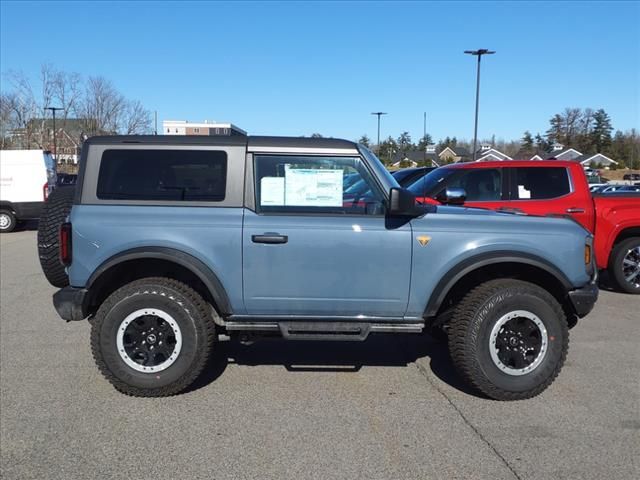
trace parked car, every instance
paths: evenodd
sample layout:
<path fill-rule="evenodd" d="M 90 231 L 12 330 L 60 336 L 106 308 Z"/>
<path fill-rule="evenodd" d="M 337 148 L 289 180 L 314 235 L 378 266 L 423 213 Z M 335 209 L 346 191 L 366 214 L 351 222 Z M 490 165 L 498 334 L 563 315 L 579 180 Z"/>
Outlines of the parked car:
<path fill-rule="evenodd" d="M 435 170 L 408 188 L 423 202 L 434 204 L 447 203 L 447 190 L 462 189 L 464 193 L 463 205 L 525 214 L 570 216 L 595 235 L 595 252 L 598 268 L 609 270 L 610 276 L 618 289 L 628 293 L 640 294 L 640 264 L 634 263 L 636 249 L 640 249 L 640 195 L 625 190 L 621 196 L 617 194 L 622 185 L 610 185 L 601 190 L 607 194 L 591 194 L 581 167 L 577 162 L 551 160 L 539 161 L 480 162 L 449 165 Z"/>
<path fill-rule="evenodd" d="M 604 188 L 608 187 L 608 184 L 604 183 L 606 184 L 591 184 L 589 185 L 589 189 L 591 193 L 597 193 L 601 192 Z"/>
<path fill-rule="evenodd" d="M 67 270 L 50 271 L 54 266 L 43 262 L 45 273 L 61 289 L 52 297 L 57 313 L 66 320 L 91 319 L 91 349 L 101 373 L 120 391 L 135 396 L 167 396 L 187 388 L 202 371 L 219 334 L 250 336 L 278 335 L 291 340 L 364 340 L 371 333 L 415 333 L 434 328 L 447 332 L 453 362 L 470 385 L 491 398 L 505 400 L 529 398 L 542 392 L 555 379 L 567 355 L 569 327 L 591 310 L 598 295 L 591 234 L 571 220 L 507 215 L 483 210 L 420 206 L 410 192 L 401 188 L 370 150 L 346 140 L 313 138 L 137 136 L 133 137 L 95 137 L 84 143 L 78 186 L 56 189 L 50 199 L 46 218 L 58 218 L 70 209 L 66 223 L 42 222 L 43 236 L 60 229 L 59 243 L 39 245 L 41 258 L 55 251 Z M 358 174 L 369 192 L 365 205 L 345 202 L 344 172 Z"/>
<path fill-rule="evenodd" d="M 628 192 L 640 192 L 640 185 L 625 185 L 620 188 L 620 189 L 616 190 L 621 193 Z"/>
<path fill-rule="evenodd" d="M 611 193 L 619 191 L 624 185 L 618 184 L 614 184 L 612 185 L 608 185 L 600 190 L 598 193 Z"/>
<path fill-rule="evenodd" d="M 640 180 L 640 174 L 638 173 L 632 173 L 628 174 L 624 174 L 623 176 L 623 180 L 631 181 Z"/>
<path fill-rule="evenodd" d="M 56 180 L 55 162 L 50 153 L 42 150 L 0 150 L 0 233 L 12 232 L 20 221 L 38 219 L 45 201 Z"/>
<path fill-rule="evenodd" d="M 423 177 L 427 174 L 435 169 L 435 167 L 413 167 L 409 168 L 406 168 L 394 171 L 392 174 L 400 186 L 404 188 L 408 187 L 416 181 Z"/>

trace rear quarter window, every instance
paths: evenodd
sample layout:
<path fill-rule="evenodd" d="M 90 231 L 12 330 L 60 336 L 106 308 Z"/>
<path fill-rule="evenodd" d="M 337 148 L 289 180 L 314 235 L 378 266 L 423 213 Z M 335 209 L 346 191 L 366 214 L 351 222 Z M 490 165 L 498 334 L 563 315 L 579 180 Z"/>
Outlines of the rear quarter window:
<path fill-rule="evenodd" d="M 540 200 L 557 198 L 571 193 L 571 187 L 567 169 L 563 167 L 525 167 L 514 169 L 513 184 L 511 190 L 511 200 Z"/>
<path fill-rule="evenodd" d="M 114 149 L 105 151 L 102 156 L 98 178 L 96 196 L 103 200 L 120 200 L 191 201 L 222 202 L 225 198 L 227 175 L 227 155 L 225 151 L 202 150 Z"/>

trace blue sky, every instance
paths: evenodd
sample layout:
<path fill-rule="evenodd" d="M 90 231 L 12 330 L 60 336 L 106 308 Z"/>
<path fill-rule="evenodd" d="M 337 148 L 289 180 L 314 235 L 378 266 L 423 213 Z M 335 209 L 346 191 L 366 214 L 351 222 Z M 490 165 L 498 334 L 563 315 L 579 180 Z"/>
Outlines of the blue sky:
<path fill-rule="evenodd" d="M 545 132 L 549 117 L 567 107 L 605 108 L 617 129 L 640 128 L 640 2 L 632 2 L 332 2 L 135 2 L 1 2 L 0 70 L 22 70 L 36 80 L 40 64 L 48 61 L 60 69 L 108 77 L 127 97 L 141 100 L 148 109 L 157 110 L 159 120 L 174 119 L 231 121 L 252 134 L 307 135 L 317 131 L 324 135 L 356 139 L 363 133 L 376 140 L 376 120 L 369 112 L 381 110 L 390 113 L 382 120 L 382 136 L 397 136 L 406 129 L 416 141 L 423 133 L 423 111 L 427 112 L 427 130 L 437 139 L 447 135 L 472 138 L 476 61 L 462 52 L 467 49 L 491 48 L 498 54 L 483 58 L 479 137 L 520 138 L 524 130 Z M 3 76 L 2 89 L 9 87 Z"/>

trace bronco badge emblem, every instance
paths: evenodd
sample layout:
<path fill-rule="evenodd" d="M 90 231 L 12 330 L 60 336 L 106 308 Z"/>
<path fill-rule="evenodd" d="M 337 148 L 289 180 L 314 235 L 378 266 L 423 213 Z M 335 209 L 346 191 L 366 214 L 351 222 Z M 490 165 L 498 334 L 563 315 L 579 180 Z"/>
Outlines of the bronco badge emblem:
<path fill-rule="evenodd" d="M 417 239 L 421 246 L 423 246 L 423 247 L 427 245 L 431 239 L 431 237 L 426 235 L 420 235 L 422 236 L 418 236 Z"/>

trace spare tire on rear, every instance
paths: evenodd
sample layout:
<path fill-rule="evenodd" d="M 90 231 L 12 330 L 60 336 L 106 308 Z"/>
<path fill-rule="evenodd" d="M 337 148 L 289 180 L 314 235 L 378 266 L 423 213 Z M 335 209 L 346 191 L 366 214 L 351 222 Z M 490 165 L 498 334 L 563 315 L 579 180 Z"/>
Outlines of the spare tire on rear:
<path fill-rule="evenodd" d="M 45 276 L 51 285 L 60 288 L 69 285 L 69 279 L 64 267 L 60 261 L 59 254 L 59 230 L 62 223 L 64 223 L 71 209 L 75 194 L 75 187 L 57 187 L 49 196 L 43 208 L 38 227 L 38 251 L 40 263 Z"/>

